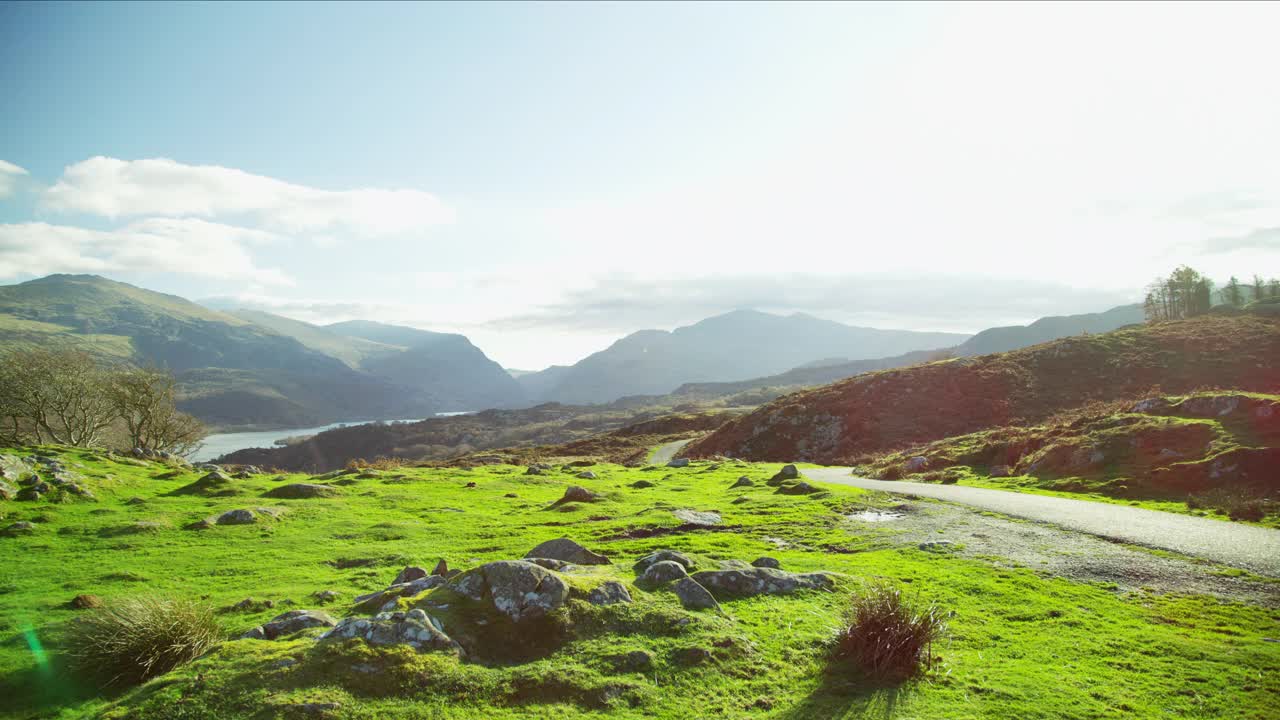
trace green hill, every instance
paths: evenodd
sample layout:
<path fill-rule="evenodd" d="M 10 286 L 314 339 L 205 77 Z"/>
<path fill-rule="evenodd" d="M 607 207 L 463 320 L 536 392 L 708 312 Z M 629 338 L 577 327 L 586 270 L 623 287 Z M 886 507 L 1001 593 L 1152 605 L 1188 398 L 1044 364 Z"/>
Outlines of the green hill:
<path fill-rule="evenodd" d="M 0 287 L 0 349 L 54 344 L 81 347 L 107 359 L 168 368 L 178 376 L 182 391 L 180 407 L 217 426 L 283 426 L 319 424 L 347 419 L 421 415 L 430 409 L 426 399 L 384 380 L 352 369 L 341 361 L 270 328 L 172 296 L 89 275 L 54 275 L 20 284 Z"/>

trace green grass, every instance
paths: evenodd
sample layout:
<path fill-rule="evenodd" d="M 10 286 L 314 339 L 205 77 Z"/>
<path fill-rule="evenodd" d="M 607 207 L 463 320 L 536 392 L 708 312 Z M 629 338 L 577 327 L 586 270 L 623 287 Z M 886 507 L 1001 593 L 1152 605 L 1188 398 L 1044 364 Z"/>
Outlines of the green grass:
<path fill-rule="evenodd" d="M 911 718 L 1273 718 L 1280 701 L 1280 643 L 1280 611 L 1201 597 L 1133 594 L 897 544 L 889 531 L 853 526 L 842 515 L 892 499 L 837 485 L 822 499 L 777 495 L 766 486 L 728 489 L 740 474 L 763 482 L 779 466 L 695 463 L 690 468 L 647 470 L 597 464 L 598 480 L 579 480 L 568 472 L 526 477 L 522 468 L 408 469 L 352 481 L 336 498 L 267 501 L 260 495 L 284 481 L 267 474 L 236 482 L 237 495 L 214 497 L 173 493 L 199 473 L 161 479 L 168 467 L 92 460 L 88 453 L 68 452 L 101 500 L 69 504 L 0 502 L 1 527 L 18 520 L 39 521 L 35 535 L 0 539 L 0 715 L 23 717 L 169 718 L 298 718 L 297 702 L 335 702 L 338 718 Z M 229 639 L 287 609 L 285 598 L 314 609 L 311 593 L 331 588 L 343 596 L 325 609 L 341 617 L 355 595 L 383 588 L 404 564 L 432 565 L 440 557 L 462 570 L 487 561 L 520 557 L 535 544 L 564 534 L 613 558 L 616 564 L 565 577 L 580 591 L 606 579 L 634 580 L 629 564 L 650 550 L 670 547 L 693 555 L 702 564 L 772 555 L 788 570 L 840 572 L 840 591 L 725 601 L 722 614 L 685 612 L 670 594 L 631 589 L 635 604 L 606 610 L 571 600 L 567 617 L 575 634 L 571 643 L 547 656 L 521 663 L 484 665 L 440 655 L 313 642 L 312 634 L 271 642 L 230 639 L 207 656 L 134 689 L 104 696 L 82 685 L 66 671 L 63 634 L 78 612 L 66 604 L 78 593 L 93 593 L 110 602 L 144 593 L 179 594 L 211 603 Z M 871 687 L 849 664 L 830 661 L 830 644 L 855 591 L 872 582 L 890 582 L 947 611 L 950 634 L 935 650 L 942 659 L 923 677 L 896 688 Z M 623 537 L 629 529 L 676 529 L 671 507 L 720 511 L 728 530 L 679 532 L 641 539 Z M 279 521 L 194 531 L 184 525 L 229 509 L 266 505 L 288 509 Z M 570 483 L 604 493 L 607 500 L 563 511 L 547 509 Z M 655 667 L 645 674 L 611 671 L 607 656 L 632 650 L 652 652 Z M 679 651 L 692 647 L 711 649 L 711 661 L 690 667 L 677 660 Z M 247 597 L 275 602 L 277 608 L 233 611 L 230 606 Z M 139 521 L 162 521 L 162 529 L 144 533 L 117 532 Z M 642 477 L 658 484 L 642 491 L 628 486 Z"/>

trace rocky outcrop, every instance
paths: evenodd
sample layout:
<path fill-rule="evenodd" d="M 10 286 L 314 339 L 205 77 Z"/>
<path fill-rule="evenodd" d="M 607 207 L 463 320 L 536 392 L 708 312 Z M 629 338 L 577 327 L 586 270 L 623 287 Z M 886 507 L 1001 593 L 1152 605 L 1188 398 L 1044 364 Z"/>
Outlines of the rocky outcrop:
<path fill-rule="evenodd" d="M 518 561 L 499 561 L 489 563 L 461 574 L 447 584 L 450 589 L 474 601 L 490 605 L 492 609 L 516 622 L 543 617 L 563 606 L 569 595 L 568 586 L 554 573 L 530 562 Z"/>
<path fill-rule="evenodd" d="M 605 565 L 610 564 L 610 560 L 606 557 L 590 550 L 568 538 L 562 537 L 541 543 L 526 553 L 526 559 L 539 558 L 545 558 L 578 565 Z"/>
<path fill-rule="evenodd" d="M 830 590 L 834 588 L 834 582 L 829 575 L 822 573 L 795 574 L 765 567 L 753 567 L 749 569 L 740 569 L 705 571 L 696 572 L 691 577 L 718 597 L 748 597 L 763 594 L 787 594 L 803 590 Z"/>

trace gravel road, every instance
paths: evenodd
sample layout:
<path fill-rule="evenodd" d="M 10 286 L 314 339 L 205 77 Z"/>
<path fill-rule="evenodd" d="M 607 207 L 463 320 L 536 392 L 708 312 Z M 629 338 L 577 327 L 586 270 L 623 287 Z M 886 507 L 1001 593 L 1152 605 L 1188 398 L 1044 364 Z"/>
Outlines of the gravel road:
<path fill-rule="evenodd" d="M 676 441 L 659 446 L 649 458 L 648 463 L 654 465 L 664 465 L 674 459 L 676 454 L 685 446 L 693 441 L 691 438 L 686 440 Z"/>
<path fill-rule="evenodd" d="M 1114 504 L 974 487 L 874 480 L 852 476 L 849 468 L 810 468 L 802 473 L 814 480 L 906 495 L 933 498 L 1016 517 L 1043 522 L 1109 539 L 1175 552 L 1249 570 L 1262 575 L 1280 577 L 1280 530 Z M 679 443 L 673 443 L 659 448 L 659 453 Z"/>

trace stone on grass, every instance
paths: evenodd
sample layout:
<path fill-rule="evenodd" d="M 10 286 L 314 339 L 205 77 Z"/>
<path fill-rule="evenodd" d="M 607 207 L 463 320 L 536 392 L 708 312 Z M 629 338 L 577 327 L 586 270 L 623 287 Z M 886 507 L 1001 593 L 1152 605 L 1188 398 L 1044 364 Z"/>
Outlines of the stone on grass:
<path fill-rule="evenodd" d="M 679 563 L 668 560 L 663 560 L 648 566 L 637 580 L 637 583 L 644 587 L 654 588 L 668 582 L 688 576 L 686 568 Z"/>
<path fill-rule="evenodd" d="M 597 474 L 592 471 L 583 471 L 576 474 L 575 477 L 582 479 L 597 479 Z"/>
<path fill-rule="evenodd" d="M 98 596 L 90 594 L 81 594 L 74 597 L 70 602 L 71 607 L 78 609 L 90 609 L 102 607 L 103 603 L 102 599 Z"/>
<path fill-rule="evenodd" d="M 794 464 L 789 464 L 782 467 L 779 472 L 769 479 L 766 484 L 772 487 L 776 487 L 789 480 L 794 480 L 800 478 L 800 473 Z"/>
<path fill-rule="evenodd" d="M 630 487 L 638 489 L 644 489 L 654 487 L 656 486 L 656 483 L 645 479 L 642 479 L 630 484 Z"/>
<path fill-rule="evenodd" d="M 580 486 L 569 486 L 565 491 L 564 495 L 554 504 L 557 505 L 574 502 L 582 503 L 596 502 L 602 499 L 601 495 Z"/>
<path fill-rule="evenodd" d="M 683 607 L 690 610 L 707 609 L 718 609 L 719 605 L 714 596 L 704 587 L 691 577 L 685 577 L 676 581 L 671 588 L 681 602 Z"/>
<path fill-rule="evenodd" d="M 819 489 L 806 482 L 791 482 L 785 483 L 777 487 L 775 493 L 787 495 L 806 495 L 819 492 Z"/>
<path fill-rule="evenodd" d="M 755 482 L 746 476 L 740 476 L 730 488 L 747 487 L 755 486 Z"/>
<path fill-rule="evenodd" d="M 224 512 L 215 519 L 214 523 L 218 525 L 230 525 L 251 524 L 256 522 L 258 518 L 257 514 L 248 509 L 235 509 Z"/>
<path fill-rule="evenodd" d="M 691 647 L 675 651 L 673 654 L 674 659 L 679 663 L 683 665 L 698 665 L 706 662 L 710 660 L 712 656 L 710 651 L 705 648 L 697 647 Z"/>
<path fill-rule="evenodd" d="M 488 563 L 460 575 L 450 581 L 448 587 L 471 600 L 486 603 L 515 622 L 543 617 L 564 605 L 569 595 L 568 587 L 555 573 L 532 563 L 523 561 L 499 561 Z"/>
<path fill-rule="evenodd" d="M 541 543 L 526 553 L 526 558 L 545 558 L 580 565 L 605 565 L 610 564 L 610 560 L 606 557 L 590 550 L 568 538 L 562 537 Z"/>
<path fill-rule="evenodd" d="M 442 625 L 420 608 L 405 612 L 393 612 L 381 613 L 370 619 L 354 617 L 345 618 L 332 629 L 321 636 L 320 640 L 362 639 L 371 646 L 406 645 L 419 652 L 438 651 L 461 655 L 462 651 L 459 645 L 443 632 Z"/>
<path fill-rule="evenodd" d="M 561 572 L 569 572 L 577 567 L 573 564 L 565 561 L 549 558 L 527 557 L 524 560 L 539 566 L 545 569 Z"/>
<path fill-rule="evenodd" d="M 690 466 L 690 460 L 686 458 L 679 458 L 671 460 L 667 463 L 667 467 L 676 468 L 682 468 Z"/>
<path fill-rule="evenodd" d="M 689 509 L 678 509 L 673 511 L 673 515 L 682 522 L 686 524 L 706 527 L 715 526 L 721 524 L 722 518 L 719 512 L 713 511 L 697 511 Z"/>
<path fill-rule="evenodd" d="M 328 485 L 309 483 L 294 483 L 274 488 L 263 495 L 267 497 L 285 499 L 303 499 L 333 496 L 339 493 L 339 489 Z"/>
<path fill-rule="evenodd" d="M 753 567 L 748 569 L 737 569 L 713 571 L 703 571 L 695 573 L 691 577 L 717 596 L 736 597 L 747 597 L 764 594 L 787 594 L 802 590 L 831 590 L 835 584 L 829 575 L 822 573 L 812 573 L 798 574 L 765 567 Z"/>
<path fill-rule="evenodd" d="M 603 659 L 609 664 L 614 672 L 647 672 L 653 668 L 653 655 L 645 650 L 636 650 L 628 652 L 607 656 Z"/>
<path fill-rule="evenodd" d="M 777 559 L 767 556 L 763 556 L 758 558 L 751 563 L 753 567 L 776 569 L 780 569 L 780 563 Z"/>
<path fill-rule="evenodd" d="M 931 552 L 945 552 L 957 549 L 957 545 L 953 541 L 945 540 L 931 540 L 919 544 L 918 549 Z"/>
<path fill-rule="evenodd" d="M 440 559 L 434 568 L 431 574 L 433 576 L 449 576 L 450 572 L 448 564 L 445 559 Z"/>
<path fill-rule="evenodd" d="M 397 574 L 393 580 L 392 585 L 408 583 L 428 576 L 427 571 L 423 568 L 415 566 L 407 566 Z"/>
<path fill-rule="evenodd" d="M 24 521 L 18 521 L 11 524 L 3 530 L 3 535 L 12 537 L 16 536 L 34 534 L 36 527 L 32 522 Z"/>
<path fill-rule="evenodd" d="M 642 574 L 653 564 L 664 561 L 670 561 L 678 563 L 684 567 L 687 571 L 695 569 L 695 563 L 688 557 L 682 553 L 668 549 L 664 549 L 649 554 L 639 559 L 633 566 L 633 570 L 638 574 Z"/>
<path fill-rule="evenodd" d="M 331 590 L 321 590 L 313 593 L 312 596 L 317 602 L 326 603 L 336 600 L 341 595 L 337 591 Z"/>
<path fill-rule="evenodd" d="M 298 632 L 305 629 L 315 627 L 332 627 L 336 625 L 336 621 L 329 615 L 322 611 L 306 610 L 290 610 L 276 617 L 259 627 L 253 629 L 241 636 L 243 638 L 260 638 L 270 640 Z"/>
<path fill-rule="evenodd" d="M 595 588 L 588 594 L 587 603 L 600 606 L 632 602 L 632 598 L 625 585 L 617 581 L 608 581 Z"/>

